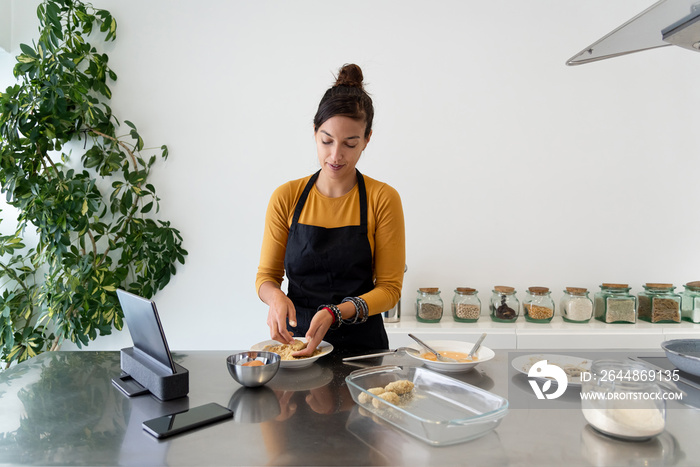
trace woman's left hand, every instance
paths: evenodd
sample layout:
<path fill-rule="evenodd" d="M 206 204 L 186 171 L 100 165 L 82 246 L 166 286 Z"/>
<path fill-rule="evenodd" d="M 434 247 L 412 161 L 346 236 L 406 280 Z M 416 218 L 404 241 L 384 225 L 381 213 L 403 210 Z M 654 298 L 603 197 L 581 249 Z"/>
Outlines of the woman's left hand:
<path fill-rule="evenodd" d="M 312 319 L 305 337 L 306 337 L 308 343 L 306 348 L 298 352 L 291 354 L 296 357 L 307 357 L 312 356 L 313 353 L 320 344 L 333 322 L 333 318 L 327 309 L 323 309 L 316 312 L 316 313 Z"/>

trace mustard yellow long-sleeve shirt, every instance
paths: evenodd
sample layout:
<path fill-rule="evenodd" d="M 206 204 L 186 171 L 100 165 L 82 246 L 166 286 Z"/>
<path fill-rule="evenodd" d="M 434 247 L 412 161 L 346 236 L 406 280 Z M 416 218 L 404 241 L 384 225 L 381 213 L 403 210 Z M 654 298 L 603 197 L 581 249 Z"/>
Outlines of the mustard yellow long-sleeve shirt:
<path fill-rule="evenodd" d="M 368 236 L 373 258 L 373 269 L 374 289 L 360 297 L 367 303 L 370 314 L 381 313 L 393 307 L 400 299 L 405 263 L 405 230 L 403 212 L 400 196 L 396 190 L 387 184 L 373 179 L 363 174 L 367 193 L 368 211 Z M 285 183 L 274 191 L 267 208 L 264 233 L 259 266 L 256 278 L 256 291 L 264 282 L 271 281 L 281 286 L 284 276 L 284 260 L 288 235 L 296 205 L 311 175 Z M 360 224 L 360 207 L 357 183 L 346 195 L 336 198 L 330 198 L 323 195 L 313 185 L 299 219 L 299 223 L 328 228 L 333 228 Z"/>

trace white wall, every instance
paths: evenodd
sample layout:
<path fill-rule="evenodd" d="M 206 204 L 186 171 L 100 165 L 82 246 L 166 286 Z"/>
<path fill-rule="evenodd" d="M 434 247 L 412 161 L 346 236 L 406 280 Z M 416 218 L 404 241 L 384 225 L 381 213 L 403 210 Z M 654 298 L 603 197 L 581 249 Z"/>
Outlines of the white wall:
<path fill-rule="evenodd" d="M 358 167 L 362 171 L 399 189 L 406 217 L 408 270 L 404 285 L 404 310 L 409 310 L 418 286 L 439 286 L 447 302 L 456 286 L 475 286 L 484 301 L 495 284 L 515 286 L 521 293 L 532 284 L 551 287 L 557 300 L 565 286 L 583 286 L 595 291 L 601 282 L 626 282 L 639 291 L 644 282 L 672 282 L 678 286 L 700 278 L 699 158 L 698 125 L 700 55 L 673 46 L 578 67 L 565 67 L 565 60 L 652 4 L 652 0 L 606 0 L 378 1 L 176 1 L 94 0 L 92 4 L 110 10 L 118 22 L 118 40 L 108 46 L 111 65 L 120 78 L 113 86 L 112 107 L 118 117 L 135 122 L 148 145 L 168 144 L 171 158 L 156 169 L 153 180 L 162 198 L 162 215 L 181 230 L 189 256 L 169 286 L 156 297 L 172 349 L 237 349 L 267 338 L 266 307 L 258 300 L 254 286 L 266 206 L 272 190 L 284 181 L 311 173 L 317 166 L 311 122 L 319 100 L 339 66 L 349 61 L 362 65 L 377 110 L 373 138 Z M 13 46 L 29 41 L 36 30 L 35 2 L 14 0 Z M 126 332 L 96 341 L 90 349 L 119 348 L 131 343 Z M 12 62 L 0 50 L 0 85 L 10 84 Z"/>
<path fill-rule="evenodd" d="M 6 52 L 11 49 L 12 27 L 12 10 L 11 6 L 12 4 L 10 0 L 0 0 L 0 52 Z"/>

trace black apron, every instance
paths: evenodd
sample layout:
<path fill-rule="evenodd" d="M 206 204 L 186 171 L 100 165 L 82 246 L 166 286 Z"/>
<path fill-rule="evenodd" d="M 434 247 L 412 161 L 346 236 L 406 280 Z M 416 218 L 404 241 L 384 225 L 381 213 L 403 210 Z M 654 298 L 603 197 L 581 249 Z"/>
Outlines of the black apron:
<path fill-rule="evenodd" d="M 340 304 L 345 297 L 356 297 L 366 293 L 374 288 L 372 269 L 373 261 L 368 235 L 367 216 L 367 196 L 363 176 L 356 170 L 360 201 L 361 225 L 327 228 L 297 223 L 310 191 L 319 176 L 320 170 L 311 177 L 296 205 L 288 237 L 284 263 L 286 274 L 289 281 L 287 294 L 295 306 L 297 319 L 297 328 L 287 327 L 297 337 L 304 337 L 319 306 L 326 304 Z M 381 314 L 374 314 L 363 324 L 342 324 L 339 329 L 329 330 L 324 339 L 339 350 L 362 351 L 388 348 L 388 340 Z"/>

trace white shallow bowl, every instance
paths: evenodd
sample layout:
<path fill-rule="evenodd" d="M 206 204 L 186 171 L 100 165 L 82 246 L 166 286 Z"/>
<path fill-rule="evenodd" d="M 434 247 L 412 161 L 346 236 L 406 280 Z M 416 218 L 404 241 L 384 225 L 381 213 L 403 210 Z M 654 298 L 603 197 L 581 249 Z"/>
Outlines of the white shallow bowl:
<path fill-rule="evenodd" d="M 428 360 L 420 356 L 429 351 L 417 345 L 410 346 L 420 352 L 417 356 L 407 352 L 406 354 L 427 366 L 428 368 L 443 372 L 462 372 L 470 370 L 480 363 L 493 359 L 495 356 L 495 352 L 487 347 L 481 346 L 476 355 L 478 359 L 472 362 L 445 362 Z M 470 342 L 447 340 L 429 340 L 425 343 L 438 352 L 450 351 L 468 354 L 474 346 L 475 342 Z"/>
<path fill-rule="evenodd" d="M 312 357 L 295 360 L 280 360 L 280 368 L 285 369 L 299 369 L 309 367 L 318 359 L 332 352 L 333 346 L 329 343 L 323 340 L 318 347 L 322 352 Z M 250 350 L 264 351 L 266 346 L 274 346 L 282 344 L 275 340 L 265 340 L 267 341 L 260 342 L 252 346 Z M 306 338 L 298 337 L 293 338 L 303 342 L 307 342 Z"/>

